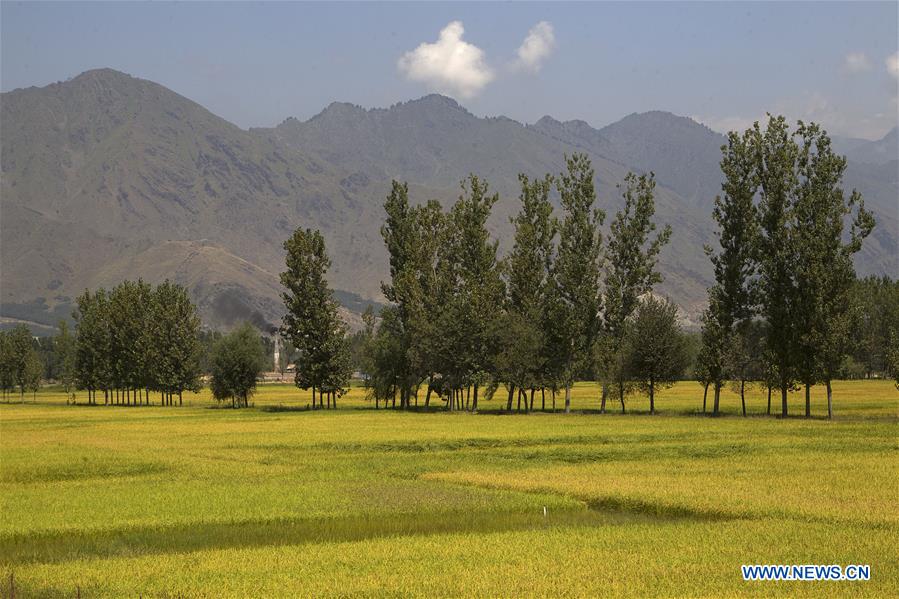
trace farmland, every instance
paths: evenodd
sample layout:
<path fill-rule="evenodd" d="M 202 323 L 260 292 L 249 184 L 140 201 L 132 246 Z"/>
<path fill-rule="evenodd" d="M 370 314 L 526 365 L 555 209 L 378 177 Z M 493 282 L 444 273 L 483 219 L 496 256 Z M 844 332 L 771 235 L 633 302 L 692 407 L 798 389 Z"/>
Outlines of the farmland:
<path fill-rule="evenodd" d="M 466 595 L 834 595 L 896 596 L 899 591 L 899 509 L 897 443 L 898 393 L 889 381 L 839 382 L 835 384 L 835 421 L 764 417 L 765 396 L 755 388 L 749 396 L 749 418 L 739 417 L 739 398 L 728 390 L 722 399 L 723 418 L 701 416 L 701 387 L 683 382 L 657 396 L 657 416 L 650 416 L 645 398 L 631 398 L 627 414 L 605 413 L 499 415 L 503 397 L 481 402 L 481 414 L 375 410 L 358 387 L 339 401 L 339 410 L 306 411 L 310 396 L 286 385 L 261 385 L 249 410 L 216 409 L 208 392 L 185 396 L 185 407 L 68 406 L 61 391 L 39 391 L 33 403 L 0 405 L 0 567 L 2 596 L 8 596 L 11 577 L 17 596 L 80 596 Z M 870 582 L 743 582 L 739 567 L 743 563 L 871 564 Z M 573 389 L 573 410 L 596 410 L 598 389 L 584 382 Z M 813 416 L 824 415 L 823 389 L 813 389 Z M 791 395 L 790 411 L 801 414 L 804 396 Z"/>

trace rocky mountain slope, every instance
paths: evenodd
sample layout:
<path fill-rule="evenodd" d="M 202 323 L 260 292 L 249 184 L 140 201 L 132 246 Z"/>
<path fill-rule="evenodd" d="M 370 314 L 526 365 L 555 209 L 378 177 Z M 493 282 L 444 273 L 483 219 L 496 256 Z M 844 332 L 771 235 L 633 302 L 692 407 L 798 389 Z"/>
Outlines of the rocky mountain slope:
<path fill-rule="evenodd" d="M 693 316 L 701 309 L 711 272 L 701 245 L 712 241 L 711 203 L 721 184 L 717 164 L 724 137 L 689 119 L 662 112 L 635 114 L 598 130 L 581 121 L 559 122 L 547 116 L 530 126 L 502 117 L 480 119 L 449 98 L 433 95 L 385 109 L 368 109 L 336 102 L 305 123 L 291 118 L 274 128 L 242 130 L 161 85 L 106 69 L 88 72 L 66 82 L 4 93 L 0 102 L 0 222 L 1 315 L 51 323 L 82 290 L 140 276 L 155 282 L 168 277 L 188 286 L 209 326 L 227 326 L 241 318 L 277 323 L 281 311 L 278 276 L 283 264 L 282 242 L 296 226 L 322 229 L 333 261 L 330 280 L 354 315 L 365 298 L 376 300 L 388 265 L 379 234 L 383 201 L 391 178 L 409 180 L 415 201 L 437 199 L 448 205 L 458 194 L 458 182 L 471 171 L 485 177 L 502 196 L 489 225 L 506 249 L 512 233 L 508 218 L 517 211 L 517 173 L 535 176 L 562 171 L 565 155 L 579 150 L 591 154 L 596 172 L 601 205 L 610 216 L 620 203 L 617 185 L 629 170 L 655 171 L 659 184 L 658 219 L 674 226 L 673 240 L 660 259 L 666 280 L 661 289 Z M 846 185 L 860 188 L 880 223 L 857 263 L 861 272 L 895 273 L 897 249 L 896 162 L 850 164 Z"/>

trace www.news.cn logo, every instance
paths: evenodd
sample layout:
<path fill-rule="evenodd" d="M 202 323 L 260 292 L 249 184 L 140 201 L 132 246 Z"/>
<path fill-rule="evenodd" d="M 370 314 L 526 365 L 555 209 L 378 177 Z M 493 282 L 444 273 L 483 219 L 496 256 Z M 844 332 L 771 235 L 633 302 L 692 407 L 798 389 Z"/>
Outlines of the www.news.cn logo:
<path fill-rule="evenodd" d="M 741 565 L 743 579 L 750 581 L 821 581 L 825 580 L 842 581 L 863 581 L 870 580 L 870 565 L 848 565 L 844 567 L 837 565 L 821 565 L 810 564 L 806 565 Z"/>

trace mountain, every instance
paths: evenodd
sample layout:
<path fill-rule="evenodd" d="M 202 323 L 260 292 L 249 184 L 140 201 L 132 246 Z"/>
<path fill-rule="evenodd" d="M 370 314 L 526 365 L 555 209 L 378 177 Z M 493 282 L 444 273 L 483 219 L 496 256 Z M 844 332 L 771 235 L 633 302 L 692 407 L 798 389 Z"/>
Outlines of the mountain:
<path fill-rule="evenodd" d="M 377 269 L 371 253 L 381 243 L 376 230 L 364 225 L 378 219 L 376 205 L 347 190 L 346 174 L 311 155 L 272 144 L 217 117 L 195 103 L 159 85 L 106 69 L 85 73 L 67 82 L 9 92 L 2 96 L 2 258 L 4 314 L 12 306 L 43 296 L 50 305 L 69 302 L 86 287 L 112 284 L 124 278 L 142 276 L 156 283 L 168 276 L 190 287 L 209 325 L 224 325 L 257 312 L 274 321 L 280 312 L 278 275 L 284 239 L 299 225 L 323 229 L 332 248 L 341 247 L 333 274 L 335 284 L 349 289 L 363 272 Z M 240 297 L 244 309 L 220 311 L 221 297 Z M 385 191 L 373 185 L 375 196 Z"/>
<path fill-rule="evenodd" d="M 600 203 L 609 221 L 620 203 L 618 185 L 629 170 L 656 172 L 658 220 L 674 226 L 673 240 L 660 257 L 665 281 L 659 288 L 694 318 L 701 311 L 712 272 L 701 246 L 714 240 L 710 206 L 721 185 L 718 162 L 724 137 L 687 118 L 661 112 L 634 114 L 599 130 L 582 121 L 559 122 L 548 116 L 529 126 L 504 117 L 479 118 L 451 99 L 434 94 L 379 110 L 335 102 L 307 122 L 289 118 L 276 127 L 242 130 L 161 85 L 105 69 L 84 73 L 70 81 L 4 93 L 0 105 L 0 164 L 0 235 L 2 239 L 0 309 L 2 316 L 52 324 L 82 290 L 140 276 L 155 283 L 167 277 L 188 286 L 209 326 L 229 326 L 239 319 L 251 319 L 263 328 L 281 319 L 278 274 L 283 267 L 283 241 L 297 226 L 322 229 L 333 263 L 330 278 L 352 321 L 366 302 L 380 299 L 379 282 L 387 276 L 387 260 L 379 232 L 383 202 L 392 178 L 408 180 L 414 201 L 437 199 L 448 206 L 459 194 L 459 181 L 472 171 L 487 179 L 501 196 L 489 224 L 504 250 L 512 244 L 510 218 L 518 209 L 518 172 L 534 176 L 562 171 L 566 153 L 588 152 L 595 168 Z M 861 272 L 896 273 L 896 167 L 851 163 L 846 187 L 858 186 L 877 215 L 879 225 L 857 263 Z"/>
<path fill-rule="evenodd" d="M 693 207 L 706 207 L 720 190 L 718 162 L 720 158 L 720 147 L 727 141 L 723 136 L 688 118 L 661 111 L 653 111 L 640 114 L 632 114 L 615 123 L 598 130 L 579 120 L 561 123 L 549 117 L 544 117 L 534 125 L 535 129 L 562 141 L 604 156 L 620 164 L 647 172 L 653 171 L 660 182 L 673 190 Z"/>
<path fill-rule="evenodd" d="M 564 170 L 564 155 L 580 151 L 590 154 L 595 172 L 600 206 L 607 212 L 608 221 L 621 204 L 620 192 L 616 187 L 633 167 L 605 152 L 602 147 L 576 142 L 569 138 L 551 135 L 539 126 L 529 126 L 504 117 L 478 118 L 453 100 L 439 95 L 429 95 L 417 100 L 397 104 L 387 109 L 367 109 L 337 102 L 307 121 L 288 119 L 273 129 L 253 129 L 253 133 L 298 151 L 311 151 L 333 165 L 347 170 L 358 169 L 357 177 L 386 180 L 392 178 L 406 180 L 418 187 L 412 194 L 418 200 L 436 198 L 447 204 L 458 196 L 460 180 L 472 171 L 484 177 L 501 196 L 488 225 L 499 239 L 502 250 L 509 249 L 512 237 L 509 219 L 518 209 L 518 172 L 538 177 L 548 172 L 556 174 Z M 695 314 L 703 302 L 712 271 L 700 248 L 712 240 L 710 212 L 696 208 L 663 183 L 656 198 L 659 220 L 673 224 L 678 233 L 660 258 L 667 277 L 660 290 L 677 299 L 689 313 Z"/>
<path fill-rule="evenodd" d="M 879 140 L 873 141 L 863 140 L 859 143 L 851 146 L 843 152 L 850 161 L 858 162 L 882 165 L 890 163 L 899 159 L 899 128 L 895 127 Z"/>

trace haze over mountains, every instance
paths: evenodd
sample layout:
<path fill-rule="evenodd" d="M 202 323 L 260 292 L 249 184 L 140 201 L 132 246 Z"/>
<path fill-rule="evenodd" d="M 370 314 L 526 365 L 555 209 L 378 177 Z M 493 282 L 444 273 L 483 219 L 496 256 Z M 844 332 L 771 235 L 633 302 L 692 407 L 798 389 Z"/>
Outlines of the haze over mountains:
<path fill-rule="evenodd" d="M 458 182 L 471 171 L 487 179 L 501 197 L 490 224 L 504 249 L 510 245 L 510 218 L 518 209 L 518 172 L 534 176 L 562 171 L 565 153 L 588 152 L 596 170 L 600 203 L 610 219 L 620 202 L 616 186 L 629 170 L 656 172 L 658 183 L 657 216 L 674 227 L 673 239 L 660 258 L 665 281 L 660 288 L 694 318 L 703 304 L 712 272 L 701 246 L 714 240 L 711 205 L 721 186 L 718 162 L 724 137 L 689 119 L 662 112 L 634 114 L 599 130 L 582 121 L 560 122 L 548 116 L 529 126 L 503 117 L 477 118 L 451 99 L 434 94 L 385 109 L 367 109 L 336 102 L 305 123 L 291 118 L 272 128 L 243 130 L 158 84 L 104 69 L 87 72 L 67 82 L 3 93 L 0 108 L 2 168 L 0 220 L 3 315 L 49 324 L 69 310 L 72 299 L 84 290 L 140 276 L 155 283 L 167 277 L 188 286 L 209 326 L 228 326 L 241 318 L 278 323 L 281 314 L 278 275 L 283 266 L 282 242 L 298 226 L 322 229 L 332 261 L 331 279 L 352 320 L 367 299 L 379 300 L 379 283 L 387 274 L 387 260 L 379 232 L 383 217 L 382 204 L 392 178 L 408 180 L 414 201 L 437 199 L 447 205 L 459 194 Z M 895 129 L 880 141 L 834 140 L 850 160 L 844 187 L 860 189 L 879 222 L 856 261 L 859 273 L 897 273 L 899 146 Z"/>

